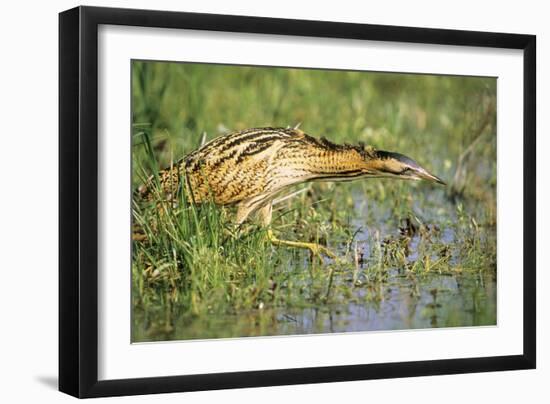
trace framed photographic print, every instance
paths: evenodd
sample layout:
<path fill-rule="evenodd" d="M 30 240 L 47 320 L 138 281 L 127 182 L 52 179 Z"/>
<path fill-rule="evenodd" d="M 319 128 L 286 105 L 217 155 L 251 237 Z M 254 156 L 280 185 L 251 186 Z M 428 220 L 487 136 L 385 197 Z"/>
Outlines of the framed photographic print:
<path fill-rule="evenodd" d="M 525 35 L 157 11 L 80 7 L 60 13 L 60 390 L 77 398 L 535 368 L 535 36 Z"/>

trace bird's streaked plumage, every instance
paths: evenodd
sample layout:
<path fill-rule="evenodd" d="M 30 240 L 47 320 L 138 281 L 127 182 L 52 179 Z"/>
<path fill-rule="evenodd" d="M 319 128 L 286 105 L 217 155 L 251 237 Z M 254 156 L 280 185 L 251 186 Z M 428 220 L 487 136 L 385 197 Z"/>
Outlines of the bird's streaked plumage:
<path fill-rule="evenodd" d="M 298 129 L 276 128 L 253 128 L 225 135 L 212 140 L 171 166 L 161 171 L 158 176 L 164 197 L 168 199 L 174 198 L 185 186 L 191 202 L 199 204 L 211 200 L 220 205 L 238 205 L 237 222 L 242 223 L 252 212 L 259 211 L 265 224 L 269 224 L 271 217 L 271 203 L 276 196 L 294 185 L 311 181 L 338 181 L 372 177 L 389 177 L 411 179 L 424 179 L 441 183 L 440 179 L 431 174 L 410 158 L 397 153 L 382 151 L 363 145 L 335 144 L 324 138 L 313 137 Z M 150 199 L 153 177 L 137 191 L 141 196 Z"/>

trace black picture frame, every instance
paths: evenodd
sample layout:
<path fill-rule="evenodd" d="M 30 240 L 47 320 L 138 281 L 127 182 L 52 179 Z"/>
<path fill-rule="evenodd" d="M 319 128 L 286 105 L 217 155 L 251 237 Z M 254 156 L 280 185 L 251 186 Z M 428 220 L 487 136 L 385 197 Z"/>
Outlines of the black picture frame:
<path fill-rule="evenodd" d="M 533 369 L 536 365 L 536 201 L 535 123 L 536 119 L 536 36 L 528 35 L 403 27 L 285 19 L 110 8 L 78 7 L 59 14 L 59 247 L 59 390 L 77 397 L 95 397 L 314 383 L 524 369 Z M 519 355 L 341 366 L 288 369 L 98 381 L 98 110 L 98 28 L 100 24 L 301 36 L 447 45 L 456 45 L 523 50 L 524 70 L 523 111 L 524 226 L 523 233 L 523 354 Z"/>

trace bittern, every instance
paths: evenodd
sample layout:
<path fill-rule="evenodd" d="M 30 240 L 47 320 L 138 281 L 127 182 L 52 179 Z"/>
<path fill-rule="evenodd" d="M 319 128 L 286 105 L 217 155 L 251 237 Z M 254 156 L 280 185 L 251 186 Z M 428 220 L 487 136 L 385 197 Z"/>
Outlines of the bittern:
<path fill-rule="evenodd" d="M 322 254 L 335 257 L 326 247 L 314 243 L 277 239 L 269 226 L 272 218 L 272 204 L 275 198 L 294 185 L 314 181 L 346 181 L 368 178 L 384 177 L 413 180 L 426 180 L 443 184 L 442 180 L 430 173 L 411 158 L 398 153 L 379 150 L 365 145 L 336 144 L 324 138 L 316 138 L 296 129 L 266 127 L 249 129 L 224 135 L 214 139 L 159 173 L 158 177 L 165 199 L 173 199 L 185 186 L 189 201 L 196 204 L 211 201 L 218 205 L 237 205 L 236 223 L 241 225 L 253 212 L 258 212 L 263 224 L 268 227 L 267 234 L 272 244 L 310 249 L 316 255 Z M 151 198 L 152 178 L 137 190 L 144 198 Z"/>

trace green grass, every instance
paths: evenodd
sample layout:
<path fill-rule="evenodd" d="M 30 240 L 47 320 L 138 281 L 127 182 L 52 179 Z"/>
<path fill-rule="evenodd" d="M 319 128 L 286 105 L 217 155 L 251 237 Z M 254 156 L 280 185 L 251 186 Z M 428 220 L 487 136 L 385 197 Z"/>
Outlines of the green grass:
<path fill-rule="evenodd" d="M 234 208 L 222 208 L 209 204 L 194 207 L 182 194 L 176 207 L 148 205 L 134 201 L 134 221 L 142 226 L 148 241 L 133 242 L 132 279 L 133 341 L 226 337 L 395 328 L 494 324 L 496 319 L 496 144 L 495 125 L 496 79 L 478 78 L 167 63 L 134 62 L 132 88 L 133 116 L 133 187 L 139 186 L 143 179 L 198 147 L 204 133 L 208 140 L 232 130 L 263 126 L 289 126 L 301 122 L 301 128 L 309 134 L 326 137 L 336 142 L 363 142 L 385 150 L 405 153 L 451 184 L 446 188 L 427 184 L 385 180 L 367 180 L 350 183 L 320 183 L 309 186 L 307 191 L 276 206 L 272 228 L 284 238 L 319 242 L 338 252 L 339 261 L 312 259 L 307 251 L 271 246 L 266 239 L 266 230 L 253 221 L 238 228 L 232 223 Z M 408 312 L 400 321 L 384 317 L 391 304 Z"/>

